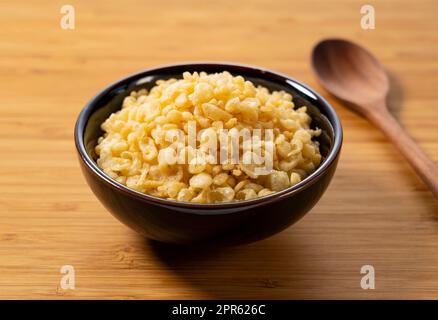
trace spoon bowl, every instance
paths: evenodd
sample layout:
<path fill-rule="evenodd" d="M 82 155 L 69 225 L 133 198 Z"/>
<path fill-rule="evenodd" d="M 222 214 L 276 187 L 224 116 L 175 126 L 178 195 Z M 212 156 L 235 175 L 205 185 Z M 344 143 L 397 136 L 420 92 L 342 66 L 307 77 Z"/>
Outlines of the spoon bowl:
<path fill-rule="evenodd" d="M 331 93 L 340 99 L 355 105 L 357 111 L 361 113 L 367 113 L 369 107 L 383 106 L 379 102 L 385 99 L 389 91 L 389 81 L 386 73 L 383 67 L 377 59 L 369 52 L 356 44 L 346 40 L 340 39 L 327 39 L 320 42 L 314 47 L 312 57 L 312 66 L 322 85 L 328 89 Z M 364 104 L 368 108 L 361 108 Z"/>

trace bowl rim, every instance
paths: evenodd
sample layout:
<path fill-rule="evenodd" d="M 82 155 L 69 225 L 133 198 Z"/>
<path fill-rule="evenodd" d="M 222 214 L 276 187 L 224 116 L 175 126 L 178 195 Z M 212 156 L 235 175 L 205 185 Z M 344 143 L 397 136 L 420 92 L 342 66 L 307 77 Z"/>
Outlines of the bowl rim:
<path fill-rule="evenodd" d="M 74 131 L 75 146 L 81 160 L 96 177 L 112 188 L 129 196 L 148 203 L 158 204 L 167 207 L 212 210 L 218 209 L 219 210 L 244 207 L 245 209 L 262 204 L 264 205 L 287 198 L 304 190 L 316 183 L 325 171 L 332 166 L 337 158 L 341 148 L 343 139 L 343 132 L 341 123 L 339 117 L 333 107 L 319 94 L 305 84 L 285 74 L 256 66 L 226 62 L 206 61 L 196 61 L 171 64 L 161 65 L 136 72 L 111 83 L 99 92 L 87 103 L 78 116 L 75 126 Z M 316 100 L 324 109 L 327 118 L 333 130 L 334 142 L 332 147 L 323 163 L 311 174 L 300 182 L 283 190 L 273 193 L 269 195 L 248 200 L 219 203 L 198 203 L 169 200 L 157 197 L 136 191 L 114 180 L 107 175 L 98 167 L 96 162 L 92 159 L 86 150 L 84 142 L 84 135 L 86 126 L 90 117 L 93 113 L 91 111 L 96 103 L 107 94 L 117 88 L 136 79 L 162 72 L 180 68 L 185 66 L 200 67 L 205 66 L 223 68 L 238 68 L 259 74 L 255 78 L 259 77 L 268 81 L 276 82 L 274 78 L 280 79 L 290 84 L 292 83 L 300 87 L 300 93 L 309 98 Z"/>

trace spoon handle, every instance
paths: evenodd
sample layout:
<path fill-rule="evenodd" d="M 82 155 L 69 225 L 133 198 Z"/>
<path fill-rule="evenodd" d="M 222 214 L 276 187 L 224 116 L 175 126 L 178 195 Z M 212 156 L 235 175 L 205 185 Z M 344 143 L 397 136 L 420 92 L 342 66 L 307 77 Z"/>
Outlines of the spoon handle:
<path fill-rule="evenodd" d="M 428 186 L 436 198 L 438 198 L 438 167 L 412 139 L 388 111 L 384 102 L 383 103 L 382 108 L 373 112 L 368 114 L 368 118 L 378 127 L 383 131 L 383 132 L 394 144 L 405 157 L 420 177 Z"/>

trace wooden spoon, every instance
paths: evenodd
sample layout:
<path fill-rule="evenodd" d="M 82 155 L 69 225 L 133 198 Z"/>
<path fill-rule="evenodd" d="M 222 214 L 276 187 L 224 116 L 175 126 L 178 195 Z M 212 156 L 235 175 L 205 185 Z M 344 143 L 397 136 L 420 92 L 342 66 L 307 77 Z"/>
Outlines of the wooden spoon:
<path fill-rule="evenodd" d="M 388 137 L 406 158 L 420 177 L 429 187 L 434 195 L 438 199 L 438 167 L 409 136 L 387 109 L 386 100 L 390 85 L 385 70 L 376 58 L 366 50 L 358 45 L 342 39 L 327 39 L 317 43 L 312 52 L 312 67 L 320 83 L 331 93 L 338 98 L 348 103 L 353 110 L 361 114 L 382 130 L 384 134 Z"/>

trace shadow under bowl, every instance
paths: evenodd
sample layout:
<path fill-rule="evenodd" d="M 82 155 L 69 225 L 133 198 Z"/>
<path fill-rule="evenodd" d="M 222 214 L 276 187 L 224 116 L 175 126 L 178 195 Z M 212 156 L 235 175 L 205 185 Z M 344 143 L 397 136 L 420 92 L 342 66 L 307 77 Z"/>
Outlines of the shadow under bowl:
<path fill-rule="evenodd" d="M 288 227 L 298 220 L 316 204 L 328 186 L 336 169 L 342 143 L 342 130 L 340 121 L 333 108 L 317 93 L 303 84 L 287 76 L 256 67 L 222 63 L 187 63 L 160 67 L 140 72 L 111 84 L 100 92 L 87 104 L 78 117 L 75 129 L 75 142 L 82 171 L 91 189 L 104 206 L 117 218 L 129 227 L 150 239 L 175 244 L 240 244 L 259 240 L 274 234 Z M 97 157 L 94 151 L 98 139 L 103 133 L 100 127 L 103 121 L 111 114 L 119 110 L 125 97 L 133 90 L 150 89 L 158 79 L 181 78 L 184 71 L 213 73 L 227 71 L 234 75 L 240 75 L 258 85 L 264 86 L 271 90 L 283 90 L 292 94 L 296 106 L 306 105 L 312 120 L 311 126 L 321 128 L 323 133 L 318 138 L 323 161 L 316 171 L 299 183 L 282 191 L 263 197 L 245 201 L 215 204 L 199 204 L 166 200 L 137 192 L 113 180 L 98 167 L 96 161 Z"/>

